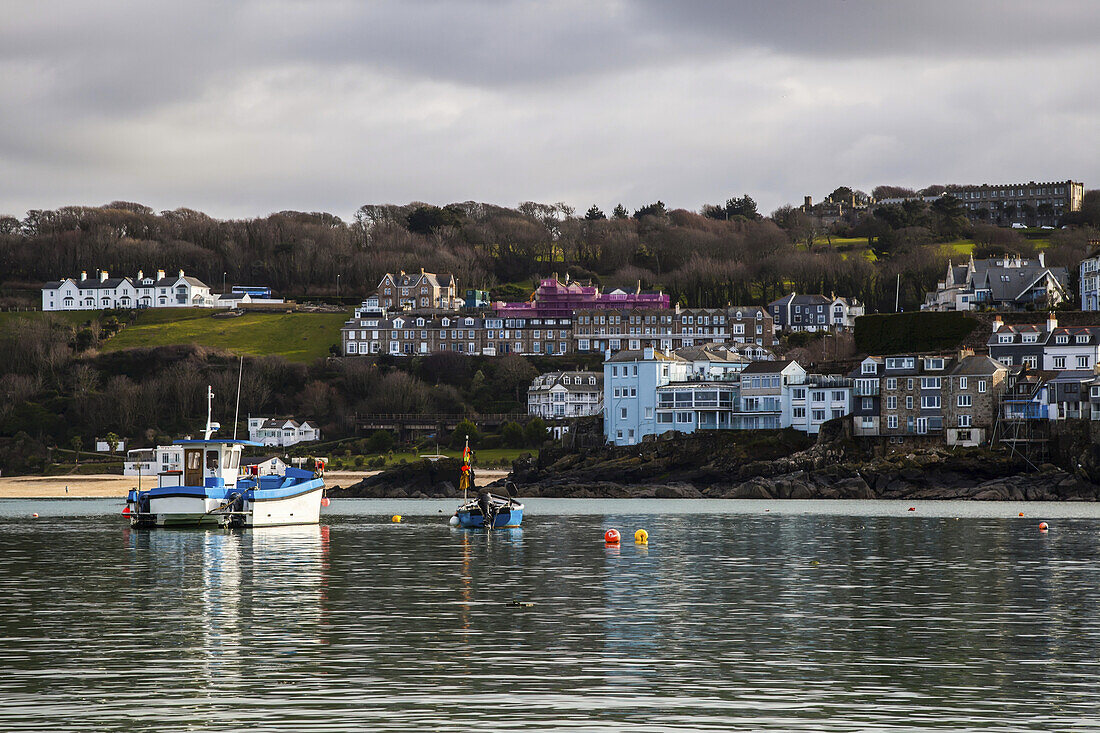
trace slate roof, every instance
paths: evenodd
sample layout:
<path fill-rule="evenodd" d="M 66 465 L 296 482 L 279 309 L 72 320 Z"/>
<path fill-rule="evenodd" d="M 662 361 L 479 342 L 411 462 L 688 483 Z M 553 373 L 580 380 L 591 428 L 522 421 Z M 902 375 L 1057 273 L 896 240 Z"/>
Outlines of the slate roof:
<path fill-rule="evenodd" d="M 559 385 L 570 392 L 583 392 L 602 391 L 603 377 L 602 373 L 586 371 L 568 371 L 566 372 L 551 372 L 540 376 L 529 388 L 528 392 L 545 392 Z M 564 377 L 570 377 L 570 383 L 564 383 Z M 589 378 L 595 378 L 595 384 L 589 384 Z M 581 384 L 576 382 L 581 379 Z"/>
<path fill-rule="evenodd" d="M 1060 288 L 1064 291 L 1068 283 L 1068 270 L 1064 267 L 1047 267 L 1037 264 L 1017 267 L 989 266 L 985 260 L 975 261 L 976 270 L 973 276 L 972 285 L 975 290 L 989 290 L 993 301 L 1016 301 L 1024 295 L 1040 280 L 1048 274 L 1056 281 Z M 983 266 L 979 267 L 980 262 Z"/>
<path fill-rule="evenodd" d="M 750 361 L 744 356 L 736 351 L 721 344 L 710 343 L 700 346 L 677 349 L 675 353 L 685 359 L 691 361 L 704 361 L 734 363 L 746 363 Z"/>
<path fill-rule="evenodd" d="M 751 362 L 741 373 L 742 375 L 763 374 L 778 374 L 793 363 L 798 363 L 792 359 L 785 359 L 783 360 L 773 361 L 761 360 Z"/>
<path fill-rule="evenodd" d="M 962 358 L 951 372 L 952 376 L 991 376 L 999 371 L 1008 369 L 1004 365 L 984 355 L 976 355 Z"/>

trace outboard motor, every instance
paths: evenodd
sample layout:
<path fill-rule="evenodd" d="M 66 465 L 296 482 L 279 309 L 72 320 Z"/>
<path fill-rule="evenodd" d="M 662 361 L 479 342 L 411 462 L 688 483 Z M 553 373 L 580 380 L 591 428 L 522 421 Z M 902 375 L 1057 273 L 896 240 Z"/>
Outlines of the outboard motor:
<path fill-rule="evenodd" d="M 491 509 L 490 494 L 486 491 L 479 492 L 477 502 L 483 518 L 488 521 Z"/>

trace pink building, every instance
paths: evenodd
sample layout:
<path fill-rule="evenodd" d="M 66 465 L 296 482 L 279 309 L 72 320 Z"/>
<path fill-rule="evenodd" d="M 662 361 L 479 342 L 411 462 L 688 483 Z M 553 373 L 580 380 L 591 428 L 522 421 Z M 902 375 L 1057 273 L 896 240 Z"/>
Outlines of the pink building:
<path fill-rule="evenodd" d="M 526 302 L 507 303 L 498 301 L 492 306 L 498 317 L 507 318 L 568 318 L 577 310 L 593 309 L 670 308 L 669 295 L 661 293 L 641 293 L 639 282 L 634 294 L 618 289 L 602 294 L 598 287 L 568 281 L 563 284 L 555 276 L 541 280 L 531 300 Z"/>

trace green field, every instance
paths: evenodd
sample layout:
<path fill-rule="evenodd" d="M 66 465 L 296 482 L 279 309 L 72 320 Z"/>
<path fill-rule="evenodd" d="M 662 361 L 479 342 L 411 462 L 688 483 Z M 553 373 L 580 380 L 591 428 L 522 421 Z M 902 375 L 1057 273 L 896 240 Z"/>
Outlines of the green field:
<path fill-rule="evenodd" d="M 306 362 L 329 355 L 329 347 L 340 342 L 340 328 L 349 317 L 349 313 L 325 314 L 301 313 L 251 313 L 236 317 L 215 318 L 209 309 L 152 309 L 140 313 L 134 323 L 103 344 L 101 350 L 107 352 L 131 348 L 189 344 L 196 344 L 251 356 L 280 355 L 292 361 Z"/>

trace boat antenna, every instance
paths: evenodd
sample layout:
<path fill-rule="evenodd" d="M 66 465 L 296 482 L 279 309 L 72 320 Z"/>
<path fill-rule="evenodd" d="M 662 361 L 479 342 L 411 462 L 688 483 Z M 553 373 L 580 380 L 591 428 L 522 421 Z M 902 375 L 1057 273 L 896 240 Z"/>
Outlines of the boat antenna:
<path fill-rule="evenodd" d="M 236 400 L 236 404 L 234 416 L 233 431 L 233 439 L 236 440 L 237 436 L 241 387 L 243 376 L 243 369 L 244 357 L 242 353 L 240 364 Z"/>

